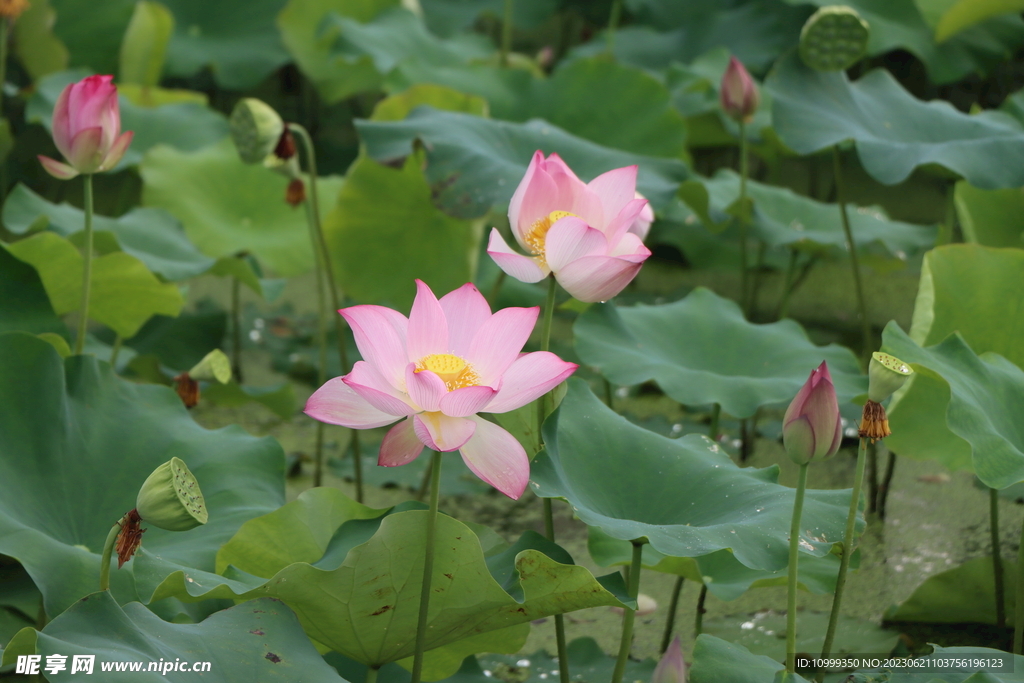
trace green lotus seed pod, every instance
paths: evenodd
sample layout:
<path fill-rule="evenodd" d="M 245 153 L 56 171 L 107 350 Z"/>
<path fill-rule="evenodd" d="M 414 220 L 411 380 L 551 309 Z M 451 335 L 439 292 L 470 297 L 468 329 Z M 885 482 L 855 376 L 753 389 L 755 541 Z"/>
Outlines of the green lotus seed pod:
<path fill-rule="evenodd" d="M 897 358 L 881 352 L 873 352 L 869 367 L 869 388 L 868 397 L 870 401 L 879 403 L 887 398 L 904 385 L 907 380 L 913 373 L 913 369 L 907 364 Z"/>
<path fill-rule="evenodd" d="M 183 461 L 175 457 L 155 469 L 141 487 L 136 504 L 136 509 L 142 520 L 157 527 L 171 531 L 185 531 L 206 523 L 209 515 L 198 483 Z"/>
<path fill-rule="evenodd" d="M 261 163 L 273 152 L 279 141 L 285 128 L 284 122 L 275 110 L 260 100 L 253 98 L 243 98 L 236 104 L 229 121 L 231 136 L 243 162 L 249 164 Z"/>
<path fill-rule="evenodd" d="M 869 35 L 869 26 L 854 9 L 843 5 L 822 7 L 809 18 L 802 29 L 799 46 L 800 56 L 806 65 L 820 71 L 834 71 L 845 70 L 857 62 L 866 54 Z"/>
<path fill-rule="evenodd" d="M 222 384 L 228 383 L 231 378 L 231 374 L 230 361 L 223 351 L 216 349 L 209 353 L 198 363 L 193 368 L 188 371 L 188 375 L 194 380 L 201 381 L 216 381 Z"/>

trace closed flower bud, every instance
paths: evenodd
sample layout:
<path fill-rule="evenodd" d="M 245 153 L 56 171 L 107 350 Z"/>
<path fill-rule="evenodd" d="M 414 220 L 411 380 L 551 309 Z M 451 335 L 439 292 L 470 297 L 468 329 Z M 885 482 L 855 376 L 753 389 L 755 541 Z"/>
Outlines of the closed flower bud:
<path fill-rule="evenodd" d="M 687 667 L 683 655 L 680 637 L 677 635 L 663 654 L 652 676 L 651 683 L 687 683 Z"/>
<path fill-rule="evenodd" d="M 253 98 L 244 98 L 236 104 L 231 116 L 229 124 L 232 139 L 243 162 L 247 164 L 262 163 L 277 147 L 285 130 L 284 122 L 275 110 L 260 100 Z"/>
<path fill-rule="evenodd" d="M 183 461 L 175 457 L 160 466 L 149 476 L 140 489 L 136 504 L 136 510 L 143 521 L 160 528 L 170 531 L 185 531 L 206 523 L 209 515 L 198 483 Z"/>
<path fill-rule="evenodd" d="M 881 352 L 874 352 L 868 368 L 869 382 L 868 400 L 878 403 L 882 402 L 903 386 L 913 373 L 912 367 L 897 358 Z"/>
<path fill-rule="evenodd" d="M 801 465 L 831 457 L 837 452 L 841 439 L 841 421 L 837 398 L 826 363 L 824 362 L 812 372 L 809 378 L 788 407 L 783 420 L 783 439 L 786 452 L 793 461 Z"/>
<path fill-rule="evenodd" d="M 721 81 L 719 93 L 721 106 L 724 112 L 731 118 L 737 121 L 749 122 L 759 107 L 760 98 L 758 90 L 753 80 L 741 62 L 732 56 Z"/>

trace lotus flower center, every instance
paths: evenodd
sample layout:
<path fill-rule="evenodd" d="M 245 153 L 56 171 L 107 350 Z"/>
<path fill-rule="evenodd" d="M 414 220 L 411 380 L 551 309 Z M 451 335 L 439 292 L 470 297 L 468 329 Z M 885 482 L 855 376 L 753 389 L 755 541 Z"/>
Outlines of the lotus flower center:
<path fill-rule="evenodd" d="M 432 372 L 439 376 L 445 384 L 448 391 L 469 386 L 479 385 L 480 379 L 469 363 L 459 356 L 452 354 L 430 354 L 416 363 L 415 373 L 427 370 Z"/>
<path fill-rule="evenodd" d="M 560 219 L 568 216 L 579 217 L 575 214 L 567 211 L 553 211 L 546 216 L 535 221 L 532 225 L 528 233 L 524 236 L 524 242 L 533 254 L 537 256 L 543 261 L 545 256 L 545 246 L 546 236 L 552 225 Z"/>

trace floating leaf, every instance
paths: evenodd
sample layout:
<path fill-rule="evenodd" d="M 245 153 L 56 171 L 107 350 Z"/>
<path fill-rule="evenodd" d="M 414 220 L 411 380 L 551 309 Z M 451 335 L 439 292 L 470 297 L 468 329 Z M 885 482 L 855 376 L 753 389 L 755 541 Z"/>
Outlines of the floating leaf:
<path fill-rule="evenodd" d="M 482 116 L 486 115 L 488 108 L 487 102 L 483 98 L 461 92 L 444 86 L 431 84 L 422 84 L 413 86 L 402 92 L 388 97 L 376 104 L 370 119 L 376 121 L 399 121 L 407 117 L 412 110 L 421 105 L 428 105 L 437 109 L 462 112 Z"/>
<path fill-rule="evenodd" d="M 43 593 L 47 614 L 56 615 L 98 586 L 99 555 L 110 526 L 134 505 L 140 485 L 154 469 L 172 456 L 182 458 L 201 483 L 211 516 L 208 525 L 179 534 L 152 528 L 147 531 L 142 545 L 149 551 L 186 566 L 213 571 L 215 554 L 243 522 L 283 504 L 284 453 L 272 438 L 255 439 L 236 426 L 212 433 L 196 425 L 175 393 L 166 387 L 134 384 L 116 377 L 109 365 L 89 356 L 74 356 L 62 361 L 51 345 L 29 334 L 0 334 L 0 430 L 6 437 L 0 444 L 0 552 L 21 561 Z M 132 563 L 111 573 L 112 589 L 120 602 L 136 599 Z"/>
<path fill-rule="evenodd" d="M 123 252 L 115 252 L 93 258 L 89 299 L 89 318 L 111 327 L 122 338 L 131 338 L 148 319 L 158 314 L 176 317 L 184 305 L 184 300 L 176 285 L 159 281 L 140 260 Z M 79 309 L 81 305 L 84 259 L 72 243 L 52 232 L 44 232 L 2 247 L 20 260 L 33 266 L 39 274 L 56 315 L 62 315 Z"/>
<path fill-rule="evenodd" d="M 477 661 L 492 675 L 487 678 L 499 677 L 494 673 L 505 667 L 515 674 L 517 683 L 540 683 L 557 674 L 559 667 L 557 659 L 544 650 L 540 650 L 532 654 L 500 655 L 488 654 L 478 656 Z M 566 654 L 573 677 L 583 681 L 602 681 L 611 679 L 615 666 L 616 660 L 615 656 L 607 654 L 592 637 L 580 637 L 569 642 L 566 648 Z M 626 661 L 623 679 L 627 681 L 650 681 L 657 663 L 649 658 L 639 661 L 631 657 Z M 460 683 L 452 679 L 450 683 Z M 528 663 L 522 664 L 523 659 Z"/>
<path fill-rule="evenodd" d="M 981 481 L 991 488 L 1001 489 L 1024 480 L 1024 424 L 1018 418 L 1024 407 L 1024 370 L 998 355 L 989 353 L 979 358 L 959 334 L 953 334 L 937 345 L 921 348 L 894 323 L 890 323 L 883 332 L 883 350 L 911 364 L 927 381 L 920 384 L 916 376 L 895 397 L 889 411 L 890 425 L 893 433 L 886 441 L 893 451 L 920 459 L 936 459 L 952 469 L 973 469 Z M 965 443 L 970 447 L 972 461 L 964 461 Z M 927 413 L 914 403 L 929 407 Z"/>
<path fill-rule="evenodd" d="M 965 244 L 948 245 L 932 250 L 925 257 L 909 336 L 922 347 L 935 344 L 957 331 L 976 353 L 995 352 L 1024 368 L 1024 310 L 1020 305 L 1020 294 L 1024 289 L 1024 249 L 997 249 Z"/>
<path fill-rule="evenodd" d="M 329 252 L 334 261 L 341 288 L 357 300 L 369 303 L 386 303 L 394 307 L 407 310 L 415 294 L 414 279 L 422 279 L 438 292 L 450 291 L 473 279 L 482 230 L 480 225 L 451 217 L 438 209 L 432 204 L 431 188 L 424 177 L 419 155 L 410 155 L 400 170 L 385 166 L 363 155 L 353 165 L 337 197 L 337 202 L 324 221 L 324 230 Z"/>
<path fill-rule="evenodd" d="M 186 237 L 179 223 L 164 210 L 136 208 L 117 218 L 94 215 L 93 224 L 96 240 L 103 239 L 99 234 L 105 232 L 112 233 L 116 245 L 124 252 L 140 260 L 150 270 L 165 280 L 176 281 L 188 279 L 208 271 L 214 264 L 214 260 L 201 254 Z M 84 231 L 84 211 L 65 203 L 57 205 L 49 202 L 22 184 L 18 184 L 9 194 L 3 206 L 3 221 L 9 231 L 18 235 L 47 226 L 64 237 Z"/>
<path fill-rule="evenodd" d="M 959 566 L 931 576 L 915 589 L 909 598 L 886 612 L 885 621 L 940 623 L 979 623 L 996 625 L 997 621 L 993 565 L 991 556 L 973 558 Z M 1012 625 L 1015 613 L 1016 591 L 1016 582 L 1009 579 L 1004 587 L 1005 611 L 1008 624 Z M 1004 576 L 1013 577 L 1017 575 L 1015 563 L 1002 558 L 1001 565 Z"/>
<path fill-rule="evenodd" d="M 965 181 L 958 181 L 955 186 L 954 199 L 958 217 L 965 241 L 990 247 L 1011 247 L 1024 248 L 1024 193 L 1018 188 L 995 190 L 980 190 L 973 187 Z"/>
<path fill-rule="evenodd" d="M 776 683 L 779 672 L 784 670 L 784 666 L 769 657 L 754 654 L 742 646 L 733 644 L 709 634 L 702 634 L 697 637 L 693 652 L 693 661 L 689 674 L 689 683 Z M 795 673 L 784 679 L 785 683 L 809 683 L 805 679 Z"/>
<path fill-rule="evenodd" d="M 194 681 L 198 677 L 214 683 L 289 682 L 300 680 L 312 683 L 345 683 L 335 670 L 326 663 L 303 632 L 293 613 L 274 599 L 262 599 L 217 612 L 198 624 L 170 624 L 138 603 L 130 603 L 121 608 L 108 592 L 91 594 L 78 601 L 48 624 L 40 633 L 28 628 L 20 634 L 4 654 L 4 663 L 13 663 L 18 655 L 43 654 L 41 668 L 45 668 L 51 655 L 61 656 L 65 669 L 54 672 L 46 671 L 46 679 L 54 683 L 79 681 L 83 671 L 73 671 L 73 655 L 93 655 L 95 659 L 90 674 L 107 671 L 102 667 L 124 662 L 140 664 L 142 668 L 130 678 L 143 683 Z M 171 670 L 178 664 L 188 666 L 187 670 Z"/>
<path fill-rule="evenodd" d="M 998 112 L 985 112 L 975 115 L 963 114 L 945 101 L 924 102 L 913 97 L 885 69 L 875 69 L 852 84 L 844 72 L 819 72 L 803 65 L 794 53 L 779 61 L 766 83 L 774 98 L 773 119 L 776 131 L 784 143 L 800 154 L 809 154 L 850 139 L 855 142 L 860 160 L 868 174 L 883 184 L 894 184 L 905 180 L 916 167 L 926 164 L 938 164 L 958 174 L 976 187 L 986 189 L 1024 186 L 1024 130 L 1013 118 Z"/>
<path fill-rule="evenodd" d="M 758 470 L 737 467 L 723 451 L 706 437 L 693 434 L 674 440 L 643 429 L 611 411 L 591 393 L 583 380 L 571 379 L 566 399 L 544 426 L 546 451 L 537 456 L 532 467 L 533 490 L 540 496 L 565 498 L 581 520 L 620 540 L 647 538 L 656 551 L 676 557 L 697 557 L 728 548 L 746 567 L 773 571 L 786 567 L 794 490 L 777 484 L 778 466 Z M 800 545 L 803 551 L 822 557 L 842 538 L 849 506 L 849 490 L 807 492 Z"/>
<path fill-rule="evenodd" d="M 485 119 L 475 116 L 420 107 L 400 122 L 357 121 L 357 128 L 370 156 L 379 161 L 391 161 L 409 156 L 417 139 L 423 143 L 427 151 L 426 177 L 436 193 L 436 201 L 450 214 L 465 217 L 480 217 L 495 205 L 504 208 L 524 174 L 534 152 L 541 148 L 547 155 L 556 151 L 581 178 L 588 181 L 611 169 L 633 164 L 639 164 L 638 189 L 658 208 L 671 202 L 679 183 L 690 175 L 686 165 L 680 160 L 645 157 L 607 148 L 571 135 L 543 120 L 533 120 L 523 124 Z"/>
<path fill-rule="evenodd" d="M 206 255 L 216 258 L 232 256 L 241 251 L 248 251 L 279 275 L 288 276 L 305 272 L 312 267 L 312 254 L 308 228 L 304 211 L 285 202 L 286 178 L 258 165 L 248 166 L 242 163 L 230 140 L 226 139 L 219 144 L 193 152 L 185 152 L 166 147 L 155 148 L 146 155 L 140 169 L 144 183 L 143 204 L 163 208 L 180 220 L 190 240 Z M 342 182 L 340 177 L 319 178 L 321 213 L 326 214 Z"/>
<path fill-rule="evenodd" d="M 282 419 L 288 419 L 295 414 L 298 406 L 294 388 L 291 383 L 286 382 L 266 387 L 257 387 L 242 385 L 232 381 L 226 384 L 212 384 L 203 390 L 202 398 L 220 406 L 233 407 L 238 407 L 254 402 L 262 405 Z"/>
<path fill-rule="evenodd" d="M 751 417 L 760 406 L 791 401 L 806 380 L 810 370 L 827 360 L 841 404 L 866 391 L 866 379 L 860 373 L 856 359 L 848 349 L 837 345 L 816 347 L 796 321 L 786 320 L 764 325 L 746 322 L 738 304 L 699 287 L 682 300 L 667 305 L 620 307 L 611 304 L 593 305 L 574 324 L 575 347 L 584 363 L 597 368 L 617 385 L 631 386 L 650 380 L 656 381 L 666 394 L 685 405 L 721 404 L 723 411 L 738 418 Z"/>

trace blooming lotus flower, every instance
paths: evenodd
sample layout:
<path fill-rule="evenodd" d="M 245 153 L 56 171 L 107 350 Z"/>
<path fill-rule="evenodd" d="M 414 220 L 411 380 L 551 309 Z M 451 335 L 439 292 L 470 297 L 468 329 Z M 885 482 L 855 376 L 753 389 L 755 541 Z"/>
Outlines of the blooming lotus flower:
<path fill-rule="evenodd" d="M 604 173 L 589 183 L 583 183 L 556 153 L 545 159 L 541 151 L 537 151 L 510 202 L 509 215 L 510 225 L 518 243 L 530 256 L 522 255 L 510 249 L 497 230 L 492 228 L 487 251 L 500 268 L 509 275 L 523 282 L 538 282 L 553 272 L 559 284 L 577 299 L 586 302 L 604 301 L 617 294 L 632 280 L 651 253 L 637 233 L 643 230 L 642 216 L 648 201 L 636 197 L 637 166 L 629 166 Z"/>
<path fill-rule="evenodd" d="M 826 362 L 823 362 L 819 367 L 812 371 L 809 378 L 788 407 L 783 420 L 783 439 L 786 452 L 796 464 L 806 464 L 812 460 L 823 460 L 837 453 L 841 439 L 841 421 L 837 399 Z"/>
<path fill-rule="evenodd" d="M 133 137 L 133 132 L 120 133 L 120 116 L 117 89 L 112 83 L 113 75 L 91 76 L 65 87 L 58 99 L 53 112 L 52 135 L 57 148 L 69 163 L 66 164 L 42 155 L 37 156 L 45 170 L 57 179 L 70 179 L 81 173 L 88 174 L 110 170 L 121 160 Z"/>
<path fill-rule="evenodd" d="M 720 87 L 720 104 L 724 112 L 731 118 L 737 121 L 750 121 L 759 106 L 760 98 L 757 88 L 753 80 L 741 62 L 733 56 L 723 76 Z"/>
<path fill-rule="evenodd" d="M 351 327 L 362 358 L 348 375 L 330 380 L 314 393 L 305 406 L 305 413 L 320 421 L 358 429 L 380 427 L 399 421 L 385 436 L 380 447 L 378 465 L 395 467 L 413 461 L 425 447 L 442 452 L 459 450 L 468 467 L 480 478 L 515 500 L 523 493 L 529 478 L 529 458 L 518 440 L 501 427 L 478 416 L 478 412 L 501 413 L 514 410 L 542 396 L 568 377 L 578 367 L 548 352 L 519 353 L 536 324 L 539 308 L 506 308 L 492 314 L 485 298 L 469 283 L 438 300 L 427 285 L 417 279 L 417 293 L 408 319 L 390 308 L 359 304 L 339 311 Z"/>

